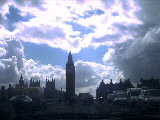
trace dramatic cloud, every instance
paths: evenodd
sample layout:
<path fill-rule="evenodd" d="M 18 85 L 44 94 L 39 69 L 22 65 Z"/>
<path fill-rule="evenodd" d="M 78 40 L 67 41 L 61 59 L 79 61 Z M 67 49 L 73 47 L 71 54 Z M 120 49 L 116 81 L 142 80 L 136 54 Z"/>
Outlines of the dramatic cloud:
<path fill-rule="evenodd" d="M 64 90 L 65 86 L 65 69 L 64 71 L 61 67 L 57 66 L 51 66 L 50 64 L 46 65 L 40 64 L 39 63 L 34 61 L 35 60 L 29 59 L 31 60 L 26 60 L 24 63 L 24 67 L 22 71 L 24 75 L 26 78 L 27 79 L 29 80 L 31 77 L 36 80 L 39 79 L 41 80 L 41 87 L 45 87 L 45 83 L 46 79 L 47 79 L 51 80 L 52 78 L 56 80 L 56 88 L 59 89 L 62 87 Z"/>
<path fill-rule="evenodd" d="M 36 7 L 43 10 L 44 8 L 43 9 L 43 4 L 45 4 L 44 1 L 46 0 L 35 0 L 37 1 L 33 0 L 14 0 L 14 3 L 20 5 L 21 6 L 25 6 Z"/>
<path fill-rule="evenodd" d="M 76 71 L 76 86 L 77 88 L 93 86 L 97 86 L 102 79 L 108 80 L 112 78 L 114 78 L 114 82 L 116 82 L 116 76 L 118 76 L 117 69 L 116 71 L 113 67 L 100 64 L 93 62 L 76 61 L 75 63 Z M 106 81 L 104 82 L 108 82 L 110 81 Z"/>
<path fill-rule="evenodd" d="M 160 35 L 160 29 L 159 24 L 160 26 L 159 19 L 160 17 L 158 12 L 159 8 L 160 2 L 156 1 L 145 1 L 141 0 L 143 1 L 137 1 L 137 4 L 140 6 L 141 10 L 136 14 L 138 19 L 144 22 L 142 23 L 144 24 L 137 26 L 130 26 L 126 27 L 121 25 L 115 25 L 121 30 L 125 31 L 129 31 L 133 34 L 133 38 L 125 42 L 118 44 L 114 45 L 114 47 L 107 53 L 106 54 L 103 59 L 106 63 L 111 63 L 121 71 L 126 78 L 131 78 L 132 82 L 137 82 L 142 78 L 147 78 L 147 79 L 152 77 L 159 78 L 160 76 L 159 68 L 160 66 L 159 62 L 160 60 L 160 53 L 159 55 L 160 47 L 160 38 L 159 33 Z"/>
<path fill-rule="evenodd" d="M 91 94 L 95 96 L 96 94 L 95 92 L 97 87 L 102 80 L 103 78 L 105 83 L 109 83 L 111 78 L 112 79 L 114 83 L 118 81 L 119 83 L 119 79 L 123 79 L 124 78 L 122 73 L 117 70 L 114 68 L 113 67 L 100 64 L 98 64 L 94 62 L 87 62 L 81 61 L 77 61 L 75 62 L 76 72 L 76 92 L 79 93 L 89 92 Z"/>
<path fill-rule="evenodd" d="M 11 81 L 11 83 L 15 82 L 18 78 L 18 71 L 17 64 L 17 60 L 16 56 L 12 56 L 12 58 L 6 59 L 1 59 L 0 64 L 0 70 L 1 78 L 0 79 L 1 83 L 10 83 Z"/>
<path fill-rule="evenodd" d="M 13 39 L 14 40 L 6 39 L 5 38 L 4 43 L 3 49 L 7 50 L 6 51 L 6 52 L 5 56 L 2 56 L 2 58 L 7 59 L 12 58 L 10 57 L 15 56 L 17 59 L 17 66 L 19 70 L 22 68 L 23 68 L 23 60 L 24 56 L 23 47 L 21 43 L 17 40 Z"/>
<path fill-rule="evenodd" d="M 132 78 L 130 79 L 134 82 L 138 82 L 140 79 L 141 78 L 149 78 L 153 77 L 158 78 L 160 77 L 159 66 L 160 68 L 159 60 L 160 62 L 160 52 L 159 54 L 160 48 L 160 27 L 156 27 L 154 28 L 149 30 L 144 37 L 136 40 L 132 42 L 127 44 L 128 43 L 119 44 L 115 46 L 115 51 L 111 54 L 110 59 L 113 63 L 119 70 L 123 72 L 124 76 L 127 78 Z"/>
<path fill-rule="evenodd" d="M 89 92 L 94 94 L 95 96 L 95 90 L 99 83 L 102 79 L 108 80 L 109 78 L 114 76 L 116 73 L 116 71 L 111 67 L 107 67 L 104 65 L 99 64 L 92 62 L 76 61 L 75 63 L 76 73 L 75 77 L 76 81 L 76 92 Z M 33 77 L 33 78 L 42 80 L 42 86 L 46 86 L 44 85 L 46 77 L 50 79 L 53 78 L 55 78 L 56 82 L 56 88 L 59 89 L 62 87 L 64 89 L 65 89 L 66 79 L 65 74 L 65 70 L 58 66 L 45 65 L 39 64 L 36 62 L 32 60 L 27 60 L 29 61 L 24 62 L 24 68 L 23 70 L 24 76 L 28 76 L 28 78 Z M 108 82 L 110 81 L 106 81 L 104 82 Z M 114 82 L 116 82 L 115 80 Z"/>
<path fill-rule="evenodd" d="M 124 1 L 126 2 L 118 1 L 84 1 L 54 1 L 45 0 L 47 1 L 39 0 L 36 2 L 31 0 L 25 1 L 16 0 L 14 1 L 10 1 L 5 4 L 3 8 L 5 8 L 5 14 L 1 15 L 1 22 L 5 17 L 6 21 L 1 25 L 4 26 L 10 31 L 12 31 L 12 35 L 22 40 L 30 42 L 47 44 L 50 46 L 63 49 L 64 50 L 72 50 L 72 52 L 79 52 L 83 48 L 90 46 L 97 47 L 101 45 L 112 45 L 118 42 L 120 43 L 134 37 L 131 33 L 134 30 L 127 30 L 124 32 L 121 31 L 121 26 L 127 28 L 125 27 L 135 26 L 135 30 L 137 27 L 137 25 L 141 25 L 143 23 L 136 17 L 135 12 L 139 11 L 139 7 L 132 1 Z M 4 11 L 4 9 L 1 10 Z"/>
<path fill-rule="evenodd" d="M 0 47 L 0 53 L 1 51 L 0 59 L 0 63 L 1 63 L 0 67 L 0 71 L 1 77 L 0 79 L 1 83 L 11 83 L 9 82 L 13 83 L 17 81 L 19 75 L 19 71 L 23 68 L 23 62 L 24 56 L 23 47 L 21 43 L 17 40 L 13 39 L 14 40 L 6 39 L 2 41 L 1 40 Z"/>
<path fill-rule="evenodd" d="M 6 55 L 6 50 L 4 48 L 0 48 L 0 57 L 1 57 L 5 55 Z"/>

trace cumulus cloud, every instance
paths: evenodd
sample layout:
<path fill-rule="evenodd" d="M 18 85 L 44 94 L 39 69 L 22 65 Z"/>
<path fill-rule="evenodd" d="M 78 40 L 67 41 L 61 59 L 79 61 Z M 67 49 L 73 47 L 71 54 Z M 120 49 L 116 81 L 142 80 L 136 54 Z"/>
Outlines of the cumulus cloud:
<path fill-rule="evenodd" d="M 76 93 L 82 93 L 87 92 L 93 95 L 94 96 L 96 96 L 96 89 L 99 84 L 102 80 L 103 78 L 105 83 L 109 83 L 112 78 L 114 83 L 118 81 L 119 83 L 119 79 L 124 79 L 123 73 L 111 66 L 108 66 L 100 64 L 93 62 L 76 61 L 75 63 L 76 73 L 75 75 L 76 79 L 76 83 L 75 81 L 76 87 Z"/>
<path fill-rule="evenodd" d="M 1 54 L 0 57 L 0 72 L 1 76 L 0 81 L 2 83 L 13 83 L 17 81 L 19 75 L 19 71 L 23 68 L 23 57 L 24 59 L 23 47 L 21 43 L 17 40 L 13 39 L 15 40 L 10 39 L 6 39 L 2 41 L 1 40 L 0 47 Z"/>
<path fill-rule="evenodd" d="M 76 88 L 76 93 L 83 92 L 89 92 L 95 94 L 95 90 L 99 83 L 102 79 L 105 79 L 105 82 L 109 82 L 110 81 L 106 81 L 115 75 L 114 74 L 117 72 L 113 68 L 109 66 L 107 67 L 104 65 L 99 64 L 92 62 L 76 61 L 75 64 L 76 71 L 75 76 L 75 80 L 76 80 L 75 84 Z M 22 71 L 25 77 L 26 76 L 28 80 L 31 76 L 33 78 L 42 80 L 42 86 L 45 86 L 45 81 L 46 77 L 48 79 L 55 78 L 56 82 L 56 88 L 59 89 L 62 87 L 64 90 L 65 88 L 66 81 L 65 70 L 59 66 L 46 65 L 40 64 L 37 62 L 31 59 L 30 60 L 26 60 L 24 63 L 24 67 Z M 115 80 L 114 82 L 116 82 Z"/>
<path fill-rule="evenodd" d="M 70 38 L 71 35 L 75 36 L 73 35 L 80 34 L 77 32 L 73 32 L 71 27 L 68 25 L 55 23 L 51 23 L 49 24 L 45 24 L 39 25 L 39 24 L 34 26 L 30 24 L 27 24 L 23 26 L 20 26 L 25 29 L 23 29 L 15 35 L 16 37 L 27 42 L 30 42 L 42 44 L 47 44 L 52 47 L 64 49 L 63 50 L 75 49 L 76 52 L 80 50 L 80 48 L 79 46 L 81 38 L 77 37 L 73 38 Z M 33 23 L 36 22 L 34 19 Z M 67 34 L 65 33 L 69 33 L 69 35 Z"/>
<path fill-rule="evenodd" d="M 21 6 L 25 6 L 36 7 L 42 10 L 44 9 L 43 6 L 44 3 L 45 5 L 45 1 L 43 0 L 35 0 L 37 1 L 33 0 L 26 0 L 28 1 L 24 0 L 14 0 L 14 3 L 20 5 Z"/>
<path fill-rule="evenodd" d="M 1 57 L 5 55 L 6 55 L 6 50 L 4 48 L 0 48 L 0 57 Z"/>
<path fill-rule="evenodd" d="M 160 16 L 158 11 L 160 10 L 159 6 L 160 2 L 160 1 L 155 0 L 153 1 L 148 1 L 143 0 L 139 1 L 136 1 L 137 3 L 141 8 L 141 9 L 137 14 L 138 18 L 144 22 L 145 24 L 143 25 L 147 28 L 151 27 L 156 26 L 160 23 L 159 20 Z"/>
<path fill-rule="evenodd" d="M 6 59 L 1 59 L 0 72 L 1 76 L 0 81 L 3 83 L 10 83 L 11 81 L 11 83 L 15 82 L 18 78 L 18 71 L 17 64 L 17 60 L 16 56 L 12 56 L 12 58 Z"/>
<path fill-rule="evenodd" d="M 23 63 L 24 53 L 23 49 L 24 49 L 22 45 L 19 40 L 13 39 L 14 40 L 10 39 L 5 39 L 3 42 L 3 44 L 1 44 L 3 50 L 4 48 L 6 52 L 6 54 L 0 58 L 7 59 L 8 59 L 12 57 L 13 56 L 15 56 L 17 60 L 17 66 L 19 70 L 22 68 L 23 68 Z"/>
<path fill-rule="evenodd" d="M 112 64 L 112 61 L 110 60 L 112 56 L 113 53 L 114 55 L 115 51 L 113 48 L 108 48 L 108 52 L 104 54 L 106 55 L 103 56 L 103 62 L 107 63 Z"/>
<path fill-rule="evenodd" d="M 109 82 L 108 80 L 112 78 L 115 80 L 112 82 L 116 82 L 117 81 L 116 77 L 118 74 L 117 70 L 112 67 L 113 66 L 108 66 L 100 64 L 93 62 L 76 61 L 75 63 L 76 73 L 76 87 L 78 88 L 85 87 L 94 86 L 96 87 L 103 78 L 106 81 L 104 82 Z"/>
<path fill-rule="evenodd" d="M 95 90 L 99 83 L 102 79 L 105 79 L 105 82 L 109 82 L 107 80 L 114 76 L 116 72 L 112 67 L 107 67 L 104 65 L 99 64 L 92 62 L 76 61 L 75 64 L 76 71 L 75 75 L 76 93 L 83 92 L 88 92 L 94 95 L 95 95 Z M 24 76 L 32 77 L 36 79 L 40 79 L 43 87 L 44 85 L 45 87 L 45 82 L 46 76 L 48 79 L 55 78 L 56 82 L 56 88 L 59 89 L 62 87 L 64 90 L 65 88 L 66 81 L 65 70 L 59 66 L 55 66 L 47 65 L 40 64 L 31 59 L 24 62 L 24 68 L 23 70 Z M 114 82 L 116 82 L 115 79 Z"/>
<path fill-rule="evenodd" d="M 104 55 L 103 60 L 107 65 L 111 65 L 117 69 L 120 77 L 130 78 L 133 82 L 139 82 L 140 78 L 149 78 L 153 77 L 158 78 L 160 77 L 159 74 L 160 74 L 158 69 L 159 67 L 159 44 L 160 46 L 159 39 L 159 25 L 160 27 L 159 18 L 159 7 L 158 7 L 160 3 L 159 1 L 147 1 L 144 0 L 140 1 L 135 1 L 135 2 L 133 7 L 131 3 L 128 7 L 122 2 L 123 11 L 124 10 L 134 10 L 134 12 L 128 12 L 130 16 L 130 13 L 134 13 L 134 17 L 139 21 L 139 23 L 135 22 L 137 24 L 131 23 L 133 24 L 127 23 L 115 22 L 111 25 L 121 34 L 117 37 L 115 37 L 119 34 L 112 35 L 110 39 L 109 36 L 105 35 L 104 37 L 98 37 L 98 39 L 92 39 L 99 44 L 102 44 L 109 41 L 111 39 L 111 43 L 112 42 L 116 41 L 109 49 L 107 53 Z M 120 42 L 119 42 L 115 39 L 121 39 L 121 35 L 122 36 L 126 37 Z M 136 11 L 135 8 L 139 8 Z"/>
<path fill-rule="evenodd" d="M 9 5 L 13 4 L 13 5 L 17 6 L 16 5 L 21 7 L 22 5 L 23 7 L 26 6 L 35 7 L 41 10 L 45 9 L 43 7 L 43 6 L 45 3 L 45 1 L 43 0 L 35 0 L 37 1 L 31 0 L 1 0 L 0 2 L 0 6 Z"/>
<path fill-rule="evenodd" d="M 97 82 L 101 79 L 100 77 L 92 67 L 94 66 L 90 66 L 89 63 L 81 61 L 77 61 L 75 64 L 76 70 L 76 74 L 75 74 L 77 82 L 76 80 L 76 87 L 87 87 L 92 85 L 92 86 L 96 84 L 97 84 Z"/>
<path fill-rule="evenodd" d="M 11 24 L 7 24 L 9 30 L 13 31 L 12 35 L 22 40 L 30 42 L 38 43 L 42 43 L 50 45 L 50 46 L 60 48 L 64 50 L 72 50 L 72 52 L 79 52 L 83 48 L 90 46 L 97 47 L 101 45 L 111 45 L 118 42 L 122 42 L 134 36 L 130 33 L 133 31 L 126 30 L 126 32 L 121 32 L 120 26 L 127 28 L 129 26 L 142 24 L 142 22 L 135 16 L 135 12 L 139 10 L 138 6 L 132 1 L 104 1 L 106 2 L 100 1 L 53 1 L 45 0 L 31 1 L 33 0 L 25 1 L 16 0 L 7 2 L 5 6 L 6 14 L 3 15 L 3 18 L 6 18 Z M 11 5 L 14 9 L 11 13 Z M 39 9 L 43 7 L 45 9 Z M 17 15 L 16 19 L 12 19 L 16 17 Z"/>
<path fill-rule="evenodd" d="M 110 59 L 119 70 L 121 70 L 126 78 L 132 78 L 130 79 L 134 82 L 138 82 L 140 79 L 141 78 L 149 78 L 153 77 L 158 78 L 160 77 L 159 69 L 160 65 L 159 63 L 160 59 L 160 53 L 159 55 L 160 47 L 160 39 L 159 41 L 160 28 L 158 27 L 154 27 L 156 28 L 153 28 L 148 31 L 147 32 L 145 36 L 132 42 L 128 44 L 124 44 L 118 45 L 115 46 L 115 53 L 113 54 L 112 55 Z"/>
<path fill-rule="evenodd" d="M 139 11 L 140 10 L 138 6 L 132 1 L 126 1 L 128 6 L 127 9 L 123 1 L 113 1 L 110 3 L 109 1 L 105 1 L 106 5 L 104 9 L 103 7 L 104 14 L 100 15 L 94 15 L 88 18 L 81 18 L 77 20 L 78 23 L 83 25 L 86 26 L 91 26 L 91 25 L 95 26 L 94 33 L 89 34 L 90 39 L 93 46 L 108 45 L 112 45 L 116 43 L 120 43 L 125 41 L 134 37 L 134 34 L 132 34 L 133 30 L 134 29 L 138 28 L 137 26 L 141 25 L 143 22 L 140 20 L 138 18 L 135 13 Z M 126 29 L 125 33 L 123 28 L 121 29 L 122 25 Z M 116 15 L 113 15 L 113 13 L 116 13 Z M 110 4 L 111 4 L 111 6 L 107 5 Z M 130 28 L 131 26 L 132 28 L 132 29 Z M 88 37 L 87 35 L 86 37 Z M 90 22 L 91 21 L 93 22 Z M 127 29 L 128 28 L 130 29 Z"/>
<path fill-rule="evenodd" d="M 40 63 L 33 61 L 35 60 L 29 59 L 31 60 L 26 60 L 24 63 L 24 67 L 22 71 L 24 75 L 24 77 L 25 75 L 27 79 L 30 79 L 32 76 L 32 78 L 38 80 L 36 79 L 40 79 L 41 81 L 41 86 L 44 87 L 45 87 L 45 80 L 47 79 L 51 80 L 53 77 L 56 81 L 56 88 L 59 89 L 62 87 L 64 90 L 65 86 L 65 70 L 64 70 L 59 66 L 53 66 L 49 64 L 48 65 L 38 64 Z"/>

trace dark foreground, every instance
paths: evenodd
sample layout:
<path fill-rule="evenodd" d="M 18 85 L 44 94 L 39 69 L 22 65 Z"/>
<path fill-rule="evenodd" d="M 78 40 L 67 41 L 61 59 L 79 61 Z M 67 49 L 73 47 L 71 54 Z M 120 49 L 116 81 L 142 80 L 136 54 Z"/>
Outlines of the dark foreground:
<path fill-rule="evenodd" d="M 68 120 L 73 119 L 80 120 L 87 119 L 91 120 L 95 119 L 104 120 L 160 120 L 160 112 L 158 111 L 153 110 L 141 113 L 135 106 L 129 107 L 130 106 L 124 104 L 122 105 L 117 104 L 115 105 L 111 103 L 103 102 L 104 103 L 95 102 L 94 104 L 86 105 L 82 105 L 81 103 L 77 104 L 54 103 L 47 104 L 46 108 L 44 109 L 36 107 L 34 109 L 27 105 L 23 105 L 19 110 L 18 108 L 19 106 L 15 109 L 13 105 L 11 103 L 7 102 L 0 104 L 0 120 L 50 120 L 59 119 L 59 120 L 63 119 Z"/>

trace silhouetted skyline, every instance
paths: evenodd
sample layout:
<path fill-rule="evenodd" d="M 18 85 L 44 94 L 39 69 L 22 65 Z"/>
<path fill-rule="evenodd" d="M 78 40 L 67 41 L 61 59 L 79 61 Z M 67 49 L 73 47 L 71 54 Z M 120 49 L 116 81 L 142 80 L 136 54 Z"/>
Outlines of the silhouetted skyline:
<path fill-rule="evenodd" d="M 152 77 L 156 78 L 160 78 L 159 63 L 160 59 L 159 26 L 159 1 L 150 1 L 146 0 L 134 1 L 125 1 L 119 0 L 115 1 L 105 0 L 88 1 L 90 0 L 60 1 L 56 0 L 52 1 L 48 0 L 37 0 L 36 2 L 31 0 L 26 1 L 10 0 L 1 0 L 0 5 L 0 12 L 4 14 L 0 14 L 0 62 L 0 84 L 2 85 L 15 84 L 22 73 L 26 81 L 29 81 L 32 76 L 35 79 L 41 79 L 42 86 L 44 86 L 46 77 L 49 78 L 55 78 L 57 82 L 56 83 L 57 89 L 65 88 L 65 65 L 69 51 L 72 51 L 74 58 L 75 70 L 76 68 L 75 77 L 76 81 L 75 86 L 76 92 L 88 92 L 92 94 L 103 78 L 107 84 L 111 78 L 114 83 L 119 81 L 119 79 L 125 80 L 129 78 L 132 83 L 137 83 L 141 78 L 148 79 Z"/>

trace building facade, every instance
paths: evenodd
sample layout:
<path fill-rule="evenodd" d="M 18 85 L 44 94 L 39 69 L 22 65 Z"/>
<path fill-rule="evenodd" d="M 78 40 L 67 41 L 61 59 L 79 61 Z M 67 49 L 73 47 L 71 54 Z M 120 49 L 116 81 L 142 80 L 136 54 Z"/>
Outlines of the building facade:
<path fill-rule="evenodd" d="M 30 82 L 28 87 L 28 83 L 24 81 L 22 74 L 21 75 L 19 81 L 19 83 L 16 83 L 15 86 L 15 88 L 13 84 L 9 84 L 9 87 L 6 89 L 5 90 L 5 86 L 1 86 L 0 93 L 0 98 L 2 97 L 6 97 L 8 99 L 12 97 L 12 96 L 21 95 L 26 95 L 30 97 L 34 100 L 41 99 L 57 99 L 64 100 L 64 97 L 65 93 L 66 92 L 62 91 L 62 87 L 61 90 L 57 90 L 55 86 L 55 79 L 52 78 L 51 80 L 47 79 L 46 80 L 46 85 L 45 87 L 41 87 L 40 82 L 40 80 L 33 80 L 31 77 Z"/>
<path fill-rule="evenodd" d="M 26 88 L 28 88 L 28 82 L 25 83 L 23 79 L 22 73 L 19 80 L 19 81 L 18 85 L 16 82 L 15 87 L 15 89 L 19 91 L 21 91 L 21 89 Z"/>
<path fill-rule="evenodd" d="M 72 58 L 71 51 L 68 56 L 68 60 L 66 66 L 66 100 L 69 101 L 74 95 L 75 97 L 75 68 Z"/>
<path fill-rule="evenodd" d="M 53 81 L 53 77 L 51 81 L 49 79 L 47 80 L 46 78 L 46 89 L 55 90 L 55 78 Z"/>
<path fill-rule="evenodd" d="M 57 90 L 55 87 L 55 78 L 54 81 L 52 77 L 52 80 L 46 79 L 46 87 L 44 89 L 44 97 L 47 99 L 58 99 L 63 100 L 64 98 L 64 92 L 61 90 Z"/>
<path fill-rule="evenodd" d="M 31 78 L 30 80 L 30 84 L 29 87 L 40 87 L 40 80 L 36 80 L 35 82 L 35 80 Z"/>
<path fill-rule="evenodd" d="M 127 88 L 134 88 L 134 87 L 131 83 L 129 79 L 124 81 L 125 82 L 120 81 L 122 80 L 120 79 L 119 83 L 113 83 L 112 80 L 111 78 L 110 83 L 105 84 L 103 80 L 101 81 L 99 86 L 96 91 L 96 97 L 97 99 L 101 98 L 101 97 L 105 99 L 106 97 L 107 99 L 108 94 L 112 94 L 114 92 L 112 91 L 123 90 L 127 90 Z"/>

